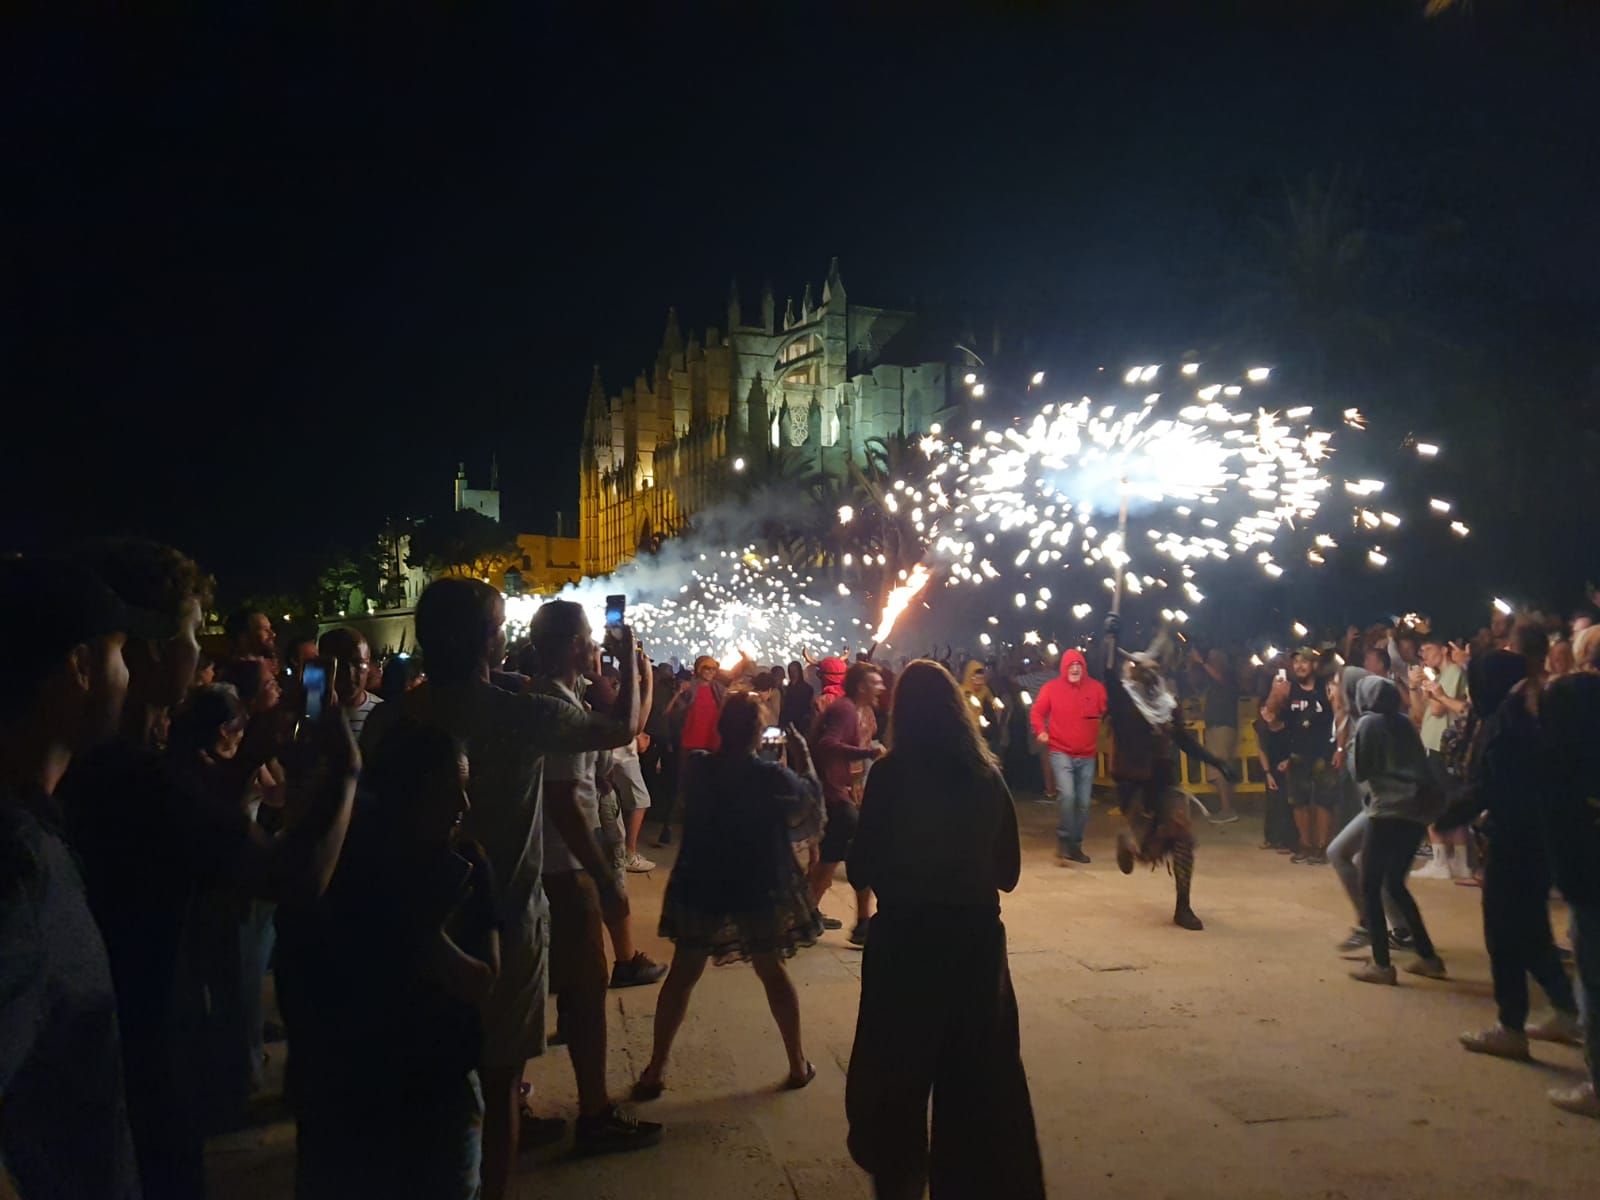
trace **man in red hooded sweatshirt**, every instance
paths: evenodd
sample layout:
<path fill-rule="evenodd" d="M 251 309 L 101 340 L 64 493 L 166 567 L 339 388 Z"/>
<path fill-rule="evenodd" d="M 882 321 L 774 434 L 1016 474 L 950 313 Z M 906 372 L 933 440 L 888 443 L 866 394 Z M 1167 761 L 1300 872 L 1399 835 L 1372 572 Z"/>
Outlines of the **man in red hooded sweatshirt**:
<path fill-rule="evenodd" d="M 1049 757 L 1056 784 L 1059 807 L 1058 840 L 1058 866 L 1092 861 L 1082 850 L 1082 840 L 1091 805 L 1100 723 L 1107 711 L 1107 695 L 1102 683 L 1090 677 L 1083 653 L 1070 648 L 1062 655 L 1059 677 L 1045 684 L 1033 705 L 1030 719 L 1036 742 L 1049 748 Z"/>

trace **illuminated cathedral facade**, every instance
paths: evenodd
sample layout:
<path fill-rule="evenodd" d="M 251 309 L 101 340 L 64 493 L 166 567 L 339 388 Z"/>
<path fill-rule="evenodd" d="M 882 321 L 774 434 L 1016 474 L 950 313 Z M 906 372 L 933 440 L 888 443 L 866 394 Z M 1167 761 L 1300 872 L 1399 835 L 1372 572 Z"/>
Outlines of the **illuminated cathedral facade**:
<path fill-rule="evenodd" d="M 970 357 L 951 341 L 929 336 L 912 311 L 856 304 L 849 299 L 835 258 L 817 299 L 808 282 L 798 309 L 791 298 L 778 316 L 771 287 L 763 288 L 757 312 L 746 315 L 735 283 L 729 294 L 726 333 L 715 327 L 682 339 L 675 311 L 669 311 L 663 341 L 650 377 L 641 372 L 619 395 L 608 397 L 597 368 L 588 397 L 580 462 L 580 537 L 583 574 L 605 574 L 679 530 L 694 514 L 721 499 L 733 471 L 760 471 L 780 455 L 801 460 L 807 473 L 845 474 L 850 460 L 862 461 L 868 439 L 916 434 L 952 417 L 966 391 L 962 383 Z"/>

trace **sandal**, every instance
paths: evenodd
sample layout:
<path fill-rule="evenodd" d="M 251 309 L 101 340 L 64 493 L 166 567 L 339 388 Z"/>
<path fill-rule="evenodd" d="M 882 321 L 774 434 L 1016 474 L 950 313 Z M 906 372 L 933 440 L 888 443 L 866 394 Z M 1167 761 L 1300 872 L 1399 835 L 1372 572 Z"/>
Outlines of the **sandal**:
<path fill-rule="evenodd" d="M 789 1091 L 801 1090 L 810 1084 L 816 1077 L 816 1067 L 808 1060 L 806 1064 L 806 1071 L 803 1077 L 790 1076 L 783 1085 L 782 1090 Z"/>

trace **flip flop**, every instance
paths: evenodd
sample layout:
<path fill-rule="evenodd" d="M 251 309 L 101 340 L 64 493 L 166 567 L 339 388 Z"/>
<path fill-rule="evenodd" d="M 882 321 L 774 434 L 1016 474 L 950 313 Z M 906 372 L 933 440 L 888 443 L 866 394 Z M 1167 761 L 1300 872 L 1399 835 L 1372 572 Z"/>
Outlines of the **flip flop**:
<path fill-rule="evenodd" d="M 816 1077 L 816 1068 L 809 1060 L 806 1065 L 806 1074 L 801 1078 L 788 1077 L 783 1085 L 782 1090 L 790 1091 L 801 1090 L 810 1084 Z"/>

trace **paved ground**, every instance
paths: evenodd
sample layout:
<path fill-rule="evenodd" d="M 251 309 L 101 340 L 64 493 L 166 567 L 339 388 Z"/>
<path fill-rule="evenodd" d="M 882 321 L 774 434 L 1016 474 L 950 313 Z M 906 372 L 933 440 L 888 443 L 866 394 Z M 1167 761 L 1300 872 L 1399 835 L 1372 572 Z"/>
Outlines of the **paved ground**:
<path fill-rule="evenodd" d="M 1027 1063 L 1051 1194 L 1061 1196 L 1251 1200 L 1257 1197 L 1594 1197 L 1600 1180 L 1600 1124 L 1553 1110 L 1544 1091 L 1582 1078 L 1578 1050 L 1538 1046 L 1533 1066 L 1469 1056 L 1454 1042 L 1457 1032 L 1493 1021 L 1476 891 L 1428 880 L 1413 884 L 1453 979 L 1436 983 L 1405 976 L 1394 990 L 1355 984 L 1332 947 L 1351 922 L 1332 870 L 1296 866 L 1257 847 L 1258 821 L 1202 832 L 1194 899 L 1207 931 L 1193 934 L 1171 926 L 1172 886 L 1165 874 L 1119 875 L 1111 858 L 1112 820 L 1097 810 L 1086 869 L 1054 866 L 1051 809 L 1024 801 L 1025 873 L 1005 911 Z M 801 995 L 807 1050 L 820 1076 L 804 1093 L 778 1093 L 784 1059 L 758 983 L 747 967 L 710 970 L 693 998 L 662 1099 L 644 1108 L 669 1127 L 661 1148 L 619 1159 L 569 1163 L 554 1151 L 526 1156 L 520 1195 L 548 1200 L 704 1200 L 864 1200 L 870 1190 L 844 1151 L 843 1090 L 859 982 L 860 956 L 837 932 L 790 966 Z M 228 1200 L 288 1196 L 292 1167 L 292 1127 L 281 1121 L 221 1140 L 211 1150 L 213 1194 Z M 612 993 L 612 1081 L 621 1095 L 648 1058 L 655 988 Z M 529 1069 L 544 1112 L 571 1111 L 573 1083 L 565 1054 L 557 1049 Z M 636 929 L 653 930 L 666 871 L 632 881 Z M 848 921 L 851 895 L 841 882 L 825 907 Z M 671 949 L 646 937 L 646 948 L 665 957 Z"/>

